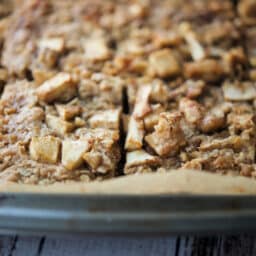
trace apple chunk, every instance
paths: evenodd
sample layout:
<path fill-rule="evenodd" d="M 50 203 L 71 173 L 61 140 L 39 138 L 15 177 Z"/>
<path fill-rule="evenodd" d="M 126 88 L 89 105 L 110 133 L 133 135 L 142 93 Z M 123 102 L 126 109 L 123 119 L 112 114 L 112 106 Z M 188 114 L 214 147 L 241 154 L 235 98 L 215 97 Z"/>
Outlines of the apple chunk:
<path fill-rule="evenodd" d="M 39 99 L 48 103 L 55 101 L 55 100 L 66 101 L 70 100 L 71 98 L 75 96 L 76 92 L 76 86 L 74 83 L 70 74 L 62 72 L 61 72 L 57 74 L 57 75 L 50 79 L 45 81 L 37 90 L 37 94 Z"/>
<path fill-rule="evenodd" d="M 62 165 L 69 170 L 73 170 L 77 168 L 82 165 L 83 161 L 83 155 L 88 151 L 90 147 L 89 143 L 85 140 L 64 140 L 62 143 Z"/>
<path fill-rule="evenodd" d="M 44 136 L 42 137 L 33 137 L 30 143 L 29 150 L 31 158 L 34 160 L 43 162 L 53 164 L 57 163 L 60 149 L 60 141 L 58 138 L 51 136 Z"/>

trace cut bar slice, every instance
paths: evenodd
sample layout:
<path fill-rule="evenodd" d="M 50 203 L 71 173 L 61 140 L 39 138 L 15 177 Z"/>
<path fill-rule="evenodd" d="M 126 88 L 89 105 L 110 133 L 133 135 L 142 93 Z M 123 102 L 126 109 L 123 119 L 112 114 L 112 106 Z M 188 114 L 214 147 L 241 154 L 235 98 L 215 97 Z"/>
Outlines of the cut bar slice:
<path fill-rule="evenodd" d="M 17 1 L 18 6 L 7 20 L 0 20 L 1 42 L 0 97 L 0 180 L 9 180 L 20 183 L 49 184 L 59 182 L 86 181 L 139 172 L 161 171 L 169 169 L 187 168 L 235 175 L 256 176 L 255 152 L 256 60 L 255 0 L 239 0 L 237 6 L 230 0 L 145 0 L 112 0 L 108 1 L 96 0 L 65 0 L 26 1 Z"/>
<path fill-rule="evenodd" d="M 56 89 L 53 94 L 57 97 L 51 97 L 51 105 L 39 99 L 39 92 L 46 91 L 51 95 L 51 87 L 49 84 L 38 86 L 32 82 L 23 81 L 7 84 L 1 97 L 0 102 L 0 170 L 3 178 L 21 183 L 47 184 L 59 182 L 86 180 L 93 178 L 110 177 L 116 174 L 120 158 L 121 149 L 119 144 L 120 134 L 120 130 L 121 106 L 117 107 L 113 103 L 102 100 L 96 104 L 94 96 L 85 101 L 81 99 L 78 91 L 65 90 L 66 99 L 70 96 L 75 98 L 71 100 L 66 100 L 66 103 L 58 103 L 63 94 L 58 94 Z M 92 155 L 97 154 L 100 159 L 97 165 L 92 163 Z M 58 78 L 56 83 L 51 82 L 55 89 L 60 84 Z M 71 84 L 65 82 L 68 86 Z"/>

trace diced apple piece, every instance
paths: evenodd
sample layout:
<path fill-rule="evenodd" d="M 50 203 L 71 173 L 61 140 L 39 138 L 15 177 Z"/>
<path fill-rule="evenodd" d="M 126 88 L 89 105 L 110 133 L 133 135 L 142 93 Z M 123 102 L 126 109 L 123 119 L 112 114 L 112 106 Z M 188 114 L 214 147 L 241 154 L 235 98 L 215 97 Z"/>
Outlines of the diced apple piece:
<path fill-rule="evenodd" d="M 102 161 L 102 157 L 100 153 L 92 151 L 88 152 L 86 152 L 83 156 L 83 158 L 90 167 L 94 170 L 95 170 L 101 165 Z"/>
<path fill-rule="evenodd" d="M 237 101 L 241 101 L 252 100 L 256 98 L 256 84 L 255 84 L 251 82 L 235 82 L 237 83 L 226 82 L 223 86 L 224 98 L 227 100 Z"/>
<path fill-rule="evenodd" d="M 46 122 L 49 128 L 54 129 L 52 130 L 56 132 L 56 134 L 63 136 L 70 132 L 74 129 L 74 125 L 70 122 L 65 121 L 61 119 L 60 118 L 50 114 L 47 114 L 46 117 Z"/>
<path fill-rule="evenodd" d="M 43 137 L 33 137 L 30 143 L 29 150 L 31 158 L 34 160 L 51 164 L 53 164 L 57 163 L 60 149 L 60 141 L 58 138 L 51 136 L 45 136 Z"/>
<path fill-rule="evenodd" d="M 83 155 L 84 155 L 86 151 L 88 151 L 90 147 L 89 143 L 85 140 L 64 140 L 62 143 L 62 159 L 61 161 L 63 166 L 69 170 L 73 170 L 79 167 L 83 162 Z"/>
<path fill-rule="evenodd" d="M 160 159 L 156 156 L 151 155 L 145 151 L 143 150 L 135 150 L 137 151 L 128 152 L 126 155 L 126 164 L 125 168 L 136 167 L 134 166 L 144 165 L 148 165 L 152 166 L 157 165 L 160 163 Z"/>
<path fill-rule="evenodd" d="M 88 59 L 101 61 L 99 60 L 105 60 L 109 58 L 111 53 L 109 48 L 108 48 L 106 43 L 104 39 L 98 38 L 92 38 L 94 39 L 90 39 L 86 40 L 84 47 L 85 49 L 85 55 Z"/>
<path fill-rule="evenodd" d="M 163 82 L 157 81 L 153 83 L 152 82 L 152 86 L 150 95 L 150 99 L 151 101 L 159 103 L 163 103 L 167 102 L 168 98 L 168 94 L 169 90 L 168 86 L 166 86 Z"/>
<path fill-rule="evenodd" d="M 77 127 L 82 127 L 86 125 L 86 124 L 85 120 L 80 117 L 75 117 L 74 121 L 74 125 Z"/>
<path fill-rule="evenodd" d="M 56 100 L 67 101 L 74 97 L 76 93 L 76 86 L 74 83 L 70 74 L 61 72 L 52 78 L 44 82 L 37 90 L 37 94 L 39 99 L 48 103 L 52 102 Z"/>
<path fill-rule="evenodd" d="M 47 70 L 40 68 L 33 68 L 32 70 L 32 74 L 35 81 L 37 85 L 40 85 L 47 80 L 51 79 L 55 74 L 56 76 L 56 72 L 52 70 Z"/>
<path fill-rule="evenodd" d="M 171 50 L 167 49 L 163 49 L 152 53 L 149 58 L 150 67 L 155 75 L 161 77 L 165 77 L 178 75 L 181 71 L 181 67 L 180 67 L 179 63 Z"/>
<path fill-rule="evenodd" d="M 125 149 L 130 150 L 134 150 L 142 148 L 143 144 L 144 132 L 144 125 L 142 120 L 137 120 L 132 116 L 131 116 L 128 127 L 128 132 L 125 144 Z"/>
<path fill-rule="evenodd" d="M 135 108 L 134 106 L 133 116 L 138 119 L 142 118 L 151 111 L 151 108 L 149 103 L 149 99 L 151 91 L 151 86 L 149 85 L 145 85 L 141 87 L 140 87 L 137 93 L 136 97 Z"/>
<path fill-rule="evenodd" d="M 77 105 L 65 105 L 57 104 L 56 107 L 58 113 L 60 117 L 64 120 L 68 120 L 73 119 L 73 118 L 81 113 L 81 107 Z"/>
<path fill-rule="evenodd" d="M 3 68 L 0 68 L 0 81 L 6 81 L 8 78 L 8 70 Z"/>
<path fill-rule="evenodd" d="M 179 109 L 184 115 L 187 122 L 194 124 L 199 124 L 203 117 L 203 107 L 196 101 L 185 98 L 182 98 L 180 101 L 179 105 Z"/>
<path fill-rule="evenodd" d="M 45 38 L 40 40 L 39 43 L 39 47 L 43 49 L 46 48 L 50 49 L 51 50 L 55 51 L 59 53 L 63 51 L 64 49 L 64 39 L 60 37 L 55 37 L 53 38 Z"/>
<path fill-rule="evenodd" d="M 200 80 L 195 81 L 193 80 L 186 80 L 184 84 L 184 86 L 186 89 L 186 96 L 191 99 L 196 98 L 202 94 L 205 87 L 206 87 L 206 83 L 204 81 Z"/>
<path fill-rule="evenodd" d="M 119 109 L 112 109 L 104 111 L 103 111 L 96 113 L 89 119 L 89 123 L 92 128 L 100 128 L 115 129 L 119 129 L 120 122 L 121 110 Z"/>
<path fill-rule="evenodd" d="M 209 81 L 212 82 L 217 81 L 224 77 L 225 75 L 225 70 L 223 66 L 223 63 L 218 60 L 210 59 L 205 59 L 198 61 L 194 62 L 186 63 L 184 67 L 184 73 L 185 77 L 195 79 L 201 79 L 205 81 Z"/>
<path fill-rule="evenodd" d="M 147 8 L 144 6 L 140 4 L 136 3 L 130 5 L 128 10 L 132 17 L 135 18 L 143 17 L 147 12 Z"/>
<path fill-rule="evenodd" d="M 152 105 L 152 112 L 145 116 L 144 121 L 145 129 L 148 131 L 153 130 L 154 126 L 158 123 L 159 118 L 159 114 L 165 110 L 163 106 L 160 104 L 154 104 L 156 105 Z"/>
<path fill-rule="evenodd" d="M 158 155 L 163 156 L 171 156 L 176 154 L 182 146 L 186 143 L 184 134 L 180 123 L 183 116 L 178 112 L 171 113 L 165 112 L 160 114 L 158 123 L 155 127 L 155 131 L 145 137 L 145 141 L 150 145 Z"/>
<path fill-rule="evenodd" d="M 201 131 L 202 131 L 205 133 L 212 132 L 217 130 L 223 127 L 224 127 L 225 123 L 225 115 L 222 111 L 222 114 L 221 111 L 217 112 L 216 110 L 216 113 L 211 113 L 211 112 L 206 114 L 202 120 L 200 126 Z"/>
<path fill-rule="evenodd" d="M 180 31 L 186 42 L 188 43 L 190 50 L 192 56 L 195 61 L 205 58 L 206 54 L 204 49 L 197 39 L 195 34 L 191 29 L 190 25 L 187 23 L 182 23 L 180 26 Z"/>

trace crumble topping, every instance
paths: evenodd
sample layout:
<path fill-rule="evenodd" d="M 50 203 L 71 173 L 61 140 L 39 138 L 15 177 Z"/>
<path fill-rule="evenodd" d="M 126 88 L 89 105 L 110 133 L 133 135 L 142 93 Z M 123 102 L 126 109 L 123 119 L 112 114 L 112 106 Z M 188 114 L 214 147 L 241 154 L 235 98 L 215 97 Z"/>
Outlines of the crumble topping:
<path fill-rule="evenodd" d="M 90 0 L 86 1 L 30 0 L 0 7 L 0 96 L 0 180 L 8 180 L 20 183 L 41 184 L 83 181 L 111 178 L 119 175 L 172 169 L 187 168 L 233 175 L 256 176 L 255 152 L 256 62 L 256 5 L 254 0 L 238 0 L 236 4 L 229 0 L 171 0 L 155 1 L 151 0 L 113 1 Z"/>

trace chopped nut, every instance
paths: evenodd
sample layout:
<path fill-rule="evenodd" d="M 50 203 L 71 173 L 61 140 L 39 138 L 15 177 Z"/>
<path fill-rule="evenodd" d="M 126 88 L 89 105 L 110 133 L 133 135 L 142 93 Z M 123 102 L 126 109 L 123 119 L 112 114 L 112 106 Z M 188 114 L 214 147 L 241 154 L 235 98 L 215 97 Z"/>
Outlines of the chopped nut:
<path fill-rule="evenodd" d="M 94 60 L 98 61 L 105 60 L 109 58 L 111 53 L 104 39 L 99 38 L 96 38 L 87 40 L 86 41 L 84 46 L 85 50 L 85 54 L 86 58 L 91 59 L 89 60 Z"/>
<path fill-rule="evenodd" d="M 128 131 L 128 133 L 126 139 L 125 145 L 125 149 L 129 150 L 133 150 L 142 148 L 143 145 L 144 129 L 143 121 L 139 120 L 136 120 L 132 115 L 129 122 Z"/>
<path fill-rule="evenodd" d="M 65 121 L 53 115 L 49 114 L 47 114 L 46 117 L 46 122 L 49 128 L 53 129 L 56 133 L 62 136 L 63 136 L 70 132 L 74 129 L 74 125 L 70 122 Z"/>
<path fill-rule="evenodd" d="M 149 165 L 153 166 L 161 164 L 160 163 L 160 159 L 156 156 L 151 155 L 146 152 L 147 151 L 141 150 L 135 150 L 137 151 L 128 152 L 126 155 L 126 164 L 125 168 L 128 168 L 141 165 Z"/>
<path fill-rule="evenodd" d="M 213 132 L 219 129 L 224 127 L 225 123 L 225 118 L 224 114 L 219 116 L 213 113 L 209 113 L 205 115 L 201 122 L 200 127 L 202 131 L 206 133 L 211 132 Z"/>
<path fill-rule="evenodd" d="M 73 170 L 77 168 L 82 165 L 83 161 L 83 156 L 85 153 L 85 152 L 89 150 L 90 146 L 87 140 L 64 140 L 62 143 L 62 159 L 61 161 L 63 166 L 69 170 Z"/>
<path fill-rule="evenodd" d="M 61 144 L 59 139 L 52 136 L 46 136 L 42 137 L 33 137 L 30 143 L 29 150 L 31 158 L 35 160 L 35 161 L 39 161 L 47 163 L 53 164 L 57 163 L 60 149 L 60 144 Z"/>
<path fill-rule="evenodd" d="M 47 48 L 51 50 L 55 51 L 59 53 L 63 51 L 64 49 L 64 39 L 59 37 L 54 37 L 56 38 L 45 38 L 40 40 L 39 43 L 39 47 L 42 48 Z"/>
<path fill-rule="evenodd" d="M 203 116 L 203 110 L 202 106 L 198 103 L 196 101 L 185 98 L 184 98 L 180 100 L 179 109 L 180 111 L 184 113 L 185 118 L 187 122 L 194 124 L 197 124 L 202 120 Z"/>
<path fill-rule="evenodd" d="M 204 59 L 206 55 L 206 54 L 203 47 L 199 42 L 196 37 L 195 33 L 193 33 L 189 24 L 187 23 L 182 23 L 180 26 L 180 31 L 182 35 L 186 41 L 189 45 L 190 51 L 192 56 L 195 61 Z"/>
<path fill-rule="evenodd" d="M 207 81 L 211 81 L 212 82 L 217 81 L 225 75 L 225 71 L 222 65 L 222 63 L 216 60 L 210 59 L 206 59 L 204 60 L 198 61 L 196 62 L 186 63 L 184 69 L 185 67 L 184 73 L 187 78 L 200 79 Z"/>
<path fill-rule="evenodd" d="M 121 110 L 119 109 L 110 109 L 112 110 L 107 110 L 96 113 L 89 119 L 89 123 L 92 128 L 102 128 L 115 129 L 119 129 L 120 123 Z"/>
<path fill-rule="evenodd" d="M 145 137 L 145 141 L 153 148 L 158 155 L 163 156 L 170 156 L 176 154 L 179 149 L 184 145 L 185 145 L 185 140 L 183 130 L 181 129 L 180 122 L 182 117 L 180 113 L 176 112 L 175 113 L 171 113 L 163 112 L 165 113 L 161 113 L 159 119 L 158 123 L 155 127 L 155 131 Z"/>
<path fill-rule="evenodd" d="M 254 83 L 250 82 L 237 82 L 233 83 L 229 82 L 225 82 L 223 86 L 224 96 L 226 100 L 239 101 L 241 101 L 252 100 L 256 98 L 256 88 Z"/>
<path fill-rule="evenodd" d="M 81 113 L 81 107 L 77 105 L 65 105 L 57 104 L 56 107 L 58 113 L 60 117 L 64 120 L 68 120 L 73 119 L 73 118 Z"/>
<path fill-rule="evenodd" d="M 138 91 L 136 96 L 136 100 L 134 109 L 133 114 L 134 117 L 139 119 L 142 118 L 151 111 L 151 108 L 149 104 L 149 99 L 151 91 L 151 86 L 149 85 L 145 85 L 141 87 L 140 87 Z"/>
<path fill-rule="evenodd" d="M 76 86 L 73 82 L 70 74 L 61 72 L 52 78 L 44 82 L 37 90 L 37 94 L 40 100 L 44 101 L 49 103 L 55 100 L 67 101 L 74 97 L 76 93 Z"/>
<path fill-rule="evenodd" d="M 163 49 L 152 53 L 149 58 L 150 68 L 151 68 L 154 75 L 161 77 L 175 76 L 181 73 L 181 68 L 178 61 L 171 50 L 167 49 Z"/>

